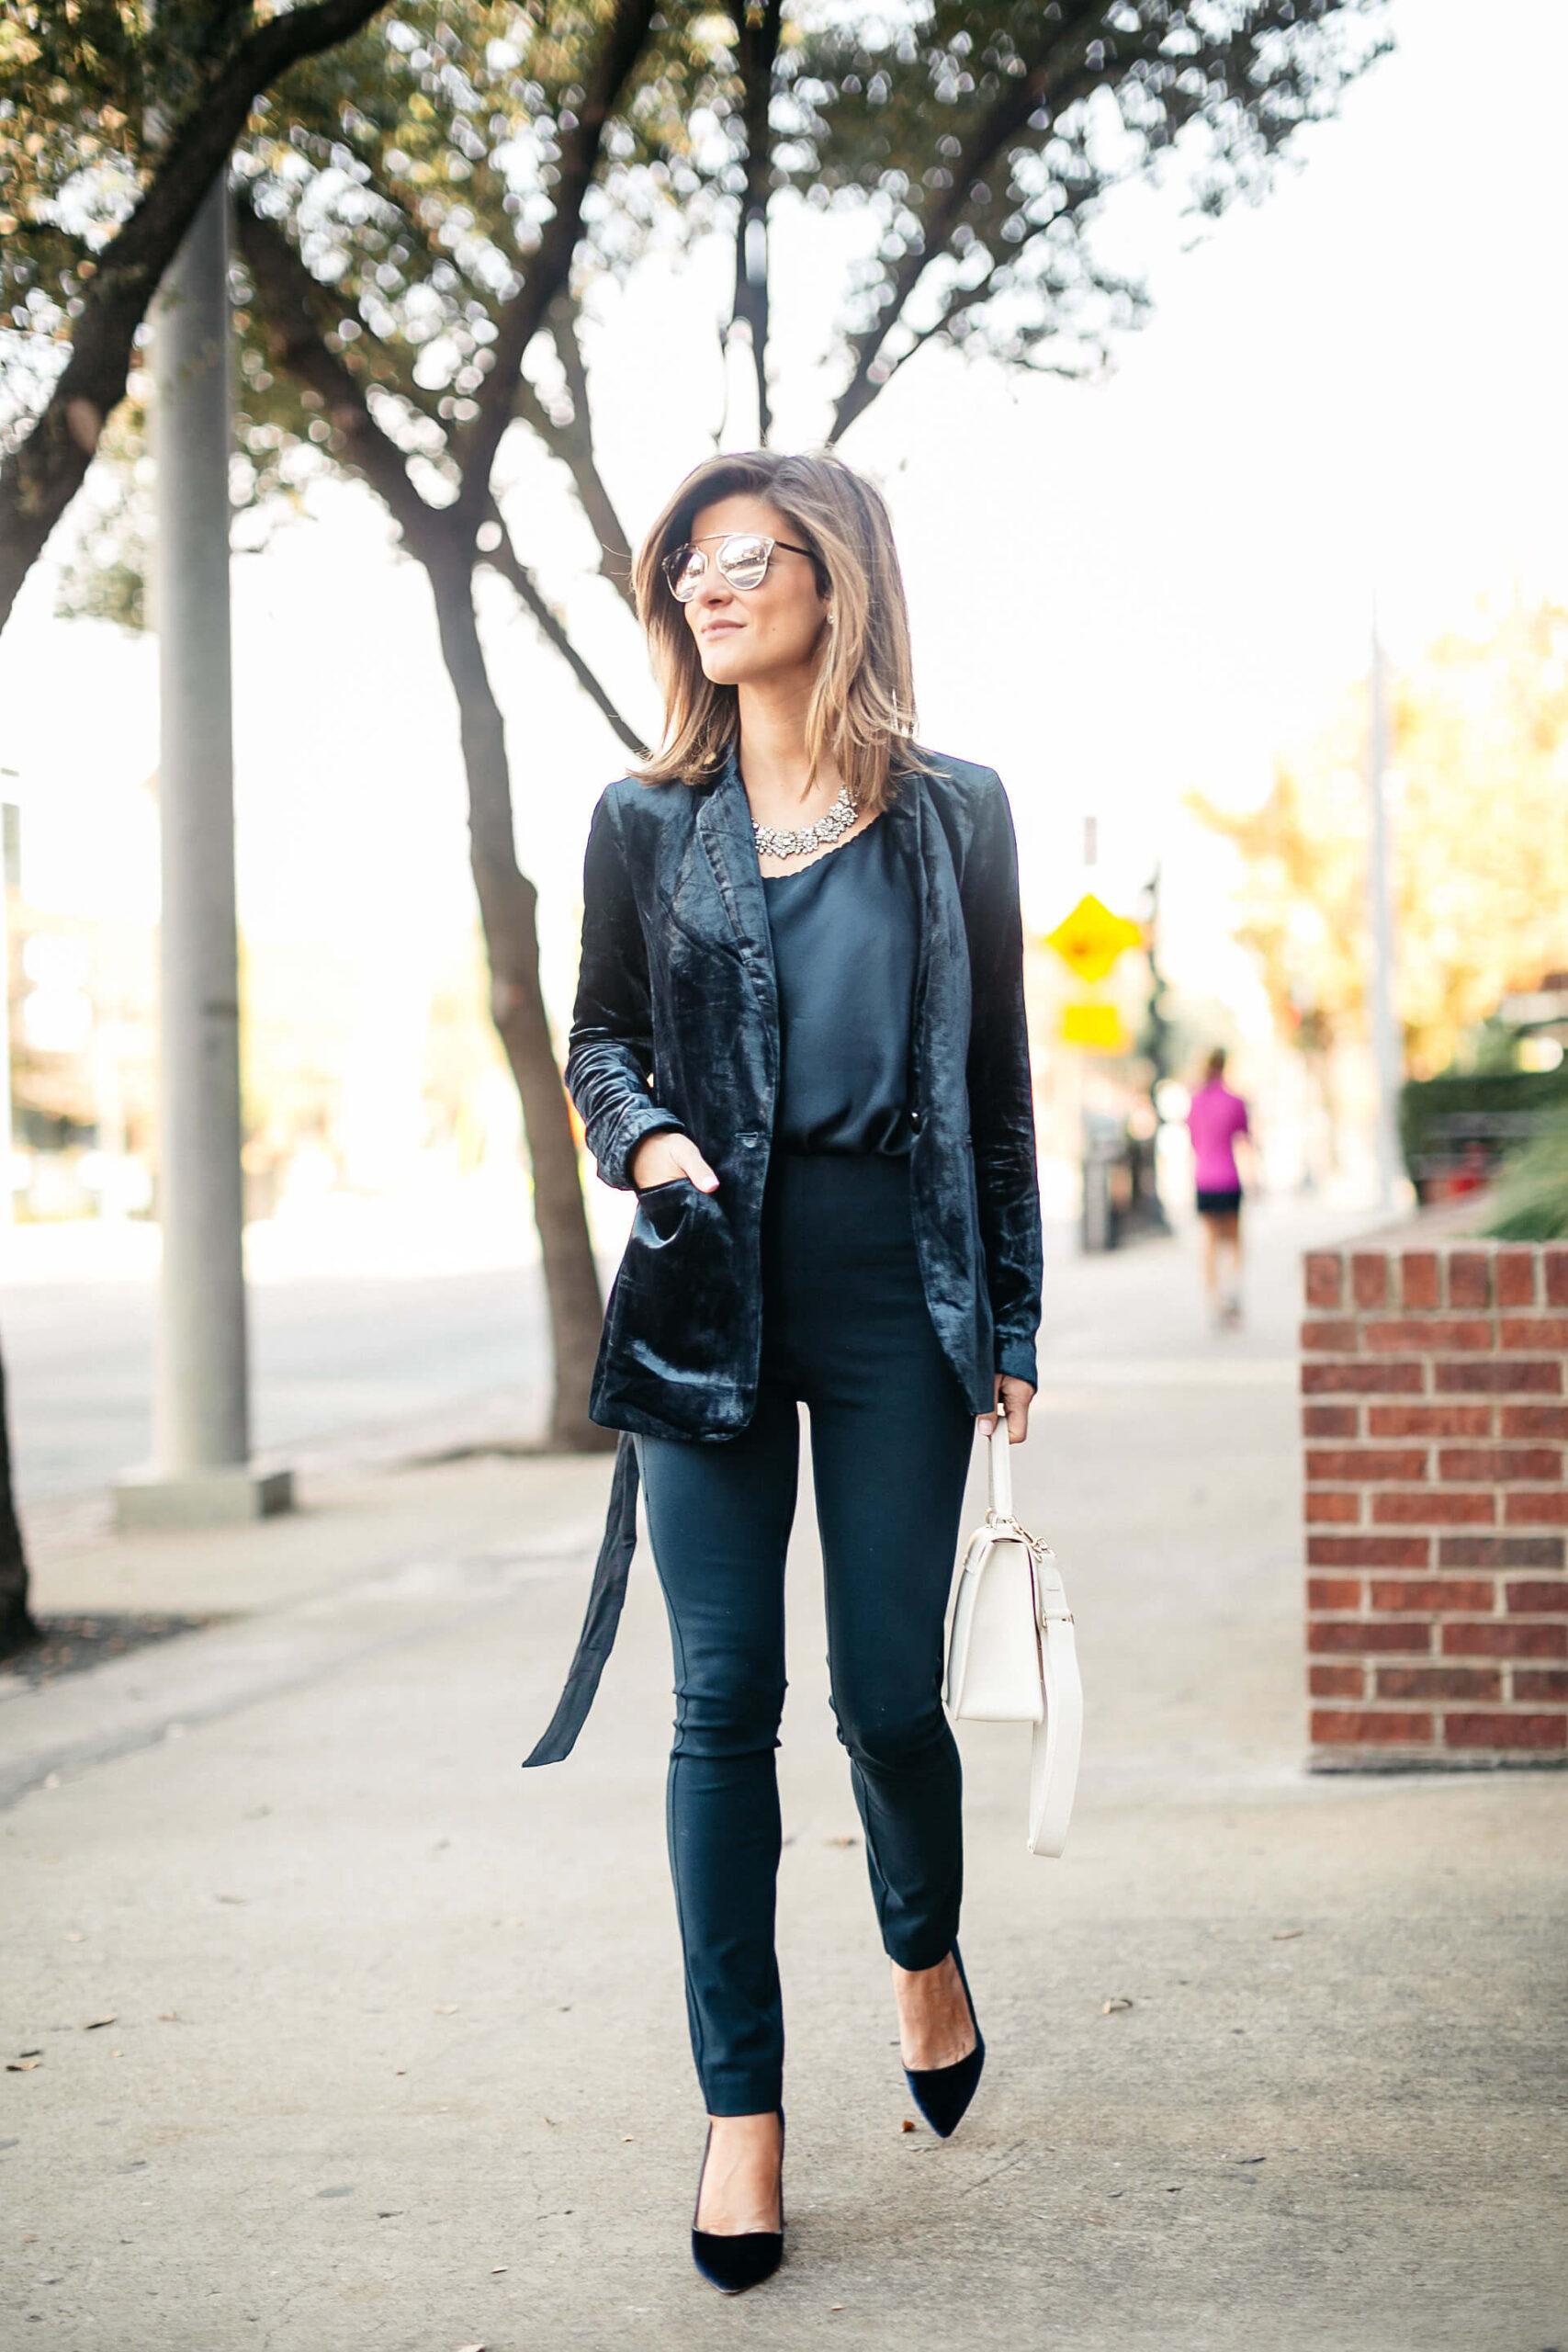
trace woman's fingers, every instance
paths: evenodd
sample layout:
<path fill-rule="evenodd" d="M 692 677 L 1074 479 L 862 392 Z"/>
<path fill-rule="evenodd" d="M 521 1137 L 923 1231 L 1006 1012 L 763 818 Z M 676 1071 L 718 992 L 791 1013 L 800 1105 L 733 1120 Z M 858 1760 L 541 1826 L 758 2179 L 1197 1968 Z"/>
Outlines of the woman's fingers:
<path fill-rule="evenodd" d="M 705 1193 L 711 1193 L 717 1189 L 718 1179 L 690 1138 L 682 1134 L 671 1138 L 680 1170 L 695 1186 Z"/>
<path fill-rule="evenodd" d="M 1007 1421 L 1010 1443 L 1022 1443 L 1027 1437 L 1029 1410 L 1036 1390 L 1030 1384 L 1014 1376 L 998 1374 L 996 1383 L 998 1405 Z M 976 1416 L 976 1426 L 988 1439 L 996 1426 L 998 1413 L 992 1412 Z"/>

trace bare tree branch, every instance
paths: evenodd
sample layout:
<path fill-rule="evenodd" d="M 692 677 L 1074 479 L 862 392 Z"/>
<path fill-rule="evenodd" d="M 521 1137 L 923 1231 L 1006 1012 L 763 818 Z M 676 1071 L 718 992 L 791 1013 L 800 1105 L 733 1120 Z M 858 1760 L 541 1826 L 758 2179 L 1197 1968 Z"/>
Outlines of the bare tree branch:
<path fill-rule="evenodd" d="M 760 443 L 766 447 L 771 435 L 772 418 L 767 376 L 767 352 L 770 323 L 768 250 L 768 207 L 772 165 L 770 108 L 783 24 L 783 0 L 730 0 L 741 93 L 740 120 L 745 141 L 744 175 L 738 219 L 731 330 L 743 324 L 749 332 L 757 391 Z"/>
<path fill-rule="evenodd" d="M 575 649 L 562 625 L 546 603 L 532 574 L 519 559 L 499 508 L 492 500 L 489 517 L 502 534 L 498 547 L 481 550 L 480 560 L 507 581 L 551 645 L 569 665 L 581 686 L 594 703 L 625 746 L 639 760 L 647 757 L 649 748 L 634 727 L 625 718 L 592 670 Z"/>
<path fill-rule="evenodd" d="M 147 192 L 98 261 L 74 326 L 70 357 L 30 434 L 0 467 L 0 628 L 4 627 L 28 571 L 85 475 L 107 417 L 124 396 L 137 330 L 209 186 L 224 166 L 257 95 L 299 60 L 338 45 L 376 15 L 385 0 L 320 0 L 320 4 L 273 16 L 211 70 L 172 135 Z"/>
<path fill-rule="evenodd" d="M 525 373 L 519 375 L 516 413 L 570 471 L 579 502 L 601 548 L 597 571 L 615 590 L 629 612 L 636 617 L 630 544 L 597 465 L 588 380 L 568 298 L 563 296 L 551 315 L 551 334 L 562 360 L 572 413 L 569 422 L 558 422 Z"/>
<path fill-rule="evenodd" d="M 620 0 L 589 77 L 576 121 L 562 132 L 558 172 L 553 193 L 555 209 L 527 266 L 523 285 L 501 313 L 491 368 L 478 396 L 478 415 L 467 428 L 456 451 L 463 481 L 457 508 L 467 527 L 475 528 L 488 503 L 493 461 L 514 411 L 523 356 L 569 278 L 582 224 L 582 209 L 597 167 L 605 123 L 640 54 L 657 8 L 657 0 Z"/>

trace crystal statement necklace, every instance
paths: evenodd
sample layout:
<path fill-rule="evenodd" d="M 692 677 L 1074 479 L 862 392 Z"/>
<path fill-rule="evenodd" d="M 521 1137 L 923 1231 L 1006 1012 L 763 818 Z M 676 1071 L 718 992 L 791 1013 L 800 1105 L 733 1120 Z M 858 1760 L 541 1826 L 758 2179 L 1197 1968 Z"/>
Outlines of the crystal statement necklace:
<path fill-rule="evenodd" d="M 752 823 L 758 854 L 792 859 L 816 848 L 829 846 L 854 826 L 858 813 L 845 785 L 828 812 L 810 826 L 784 830 Z"/>

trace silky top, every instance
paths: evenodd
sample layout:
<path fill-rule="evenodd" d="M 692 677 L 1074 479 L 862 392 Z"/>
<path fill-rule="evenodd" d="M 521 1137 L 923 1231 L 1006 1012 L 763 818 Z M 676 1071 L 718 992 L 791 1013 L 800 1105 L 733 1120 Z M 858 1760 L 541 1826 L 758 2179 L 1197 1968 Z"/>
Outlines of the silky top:
<path fill-rule="evenodd" d="M 1206 1083 L 1191 1099 L 1188 1122 L 1195 1157 L 1195 1181 L 1198 1191 L 1227 1192 L 1240 1190 L 1240 1180 L 1233 1147 L 1233 1137 L 1248 1130 L 1247 1110 L 1244 1100 L 1217 1080 Z"/>
<path fill-rule="evenodd" d="M 909 1051 L 919 922 L 911 877 L 891 826 L 880 816 L 854 838 L 795 872 L 763 878 L 780 1005 L 782 1063 L 773 1136 L 775 1148 L 809 1153 L 906 1155 L 913 1146 L 909 1091 Z"/>

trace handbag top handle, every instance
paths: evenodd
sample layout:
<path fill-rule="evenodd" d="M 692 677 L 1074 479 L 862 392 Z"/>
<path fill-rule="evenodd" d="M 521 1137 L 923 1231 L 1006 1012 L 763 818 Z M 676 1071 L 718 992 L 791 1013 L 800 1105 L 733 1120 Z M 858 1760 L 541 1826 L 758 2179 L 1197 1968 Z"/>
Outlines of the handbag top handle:
<path fill-rule="evenodd" d="M 988 1442 L 987 1461 L 987 1499 L 989 1511 L 998 1518 L 1010 1520 L 1012 1516 L 1010 1451 L 1010 1440 L 1005 1414 L 998 1408 L 994 1428 Z"/>

